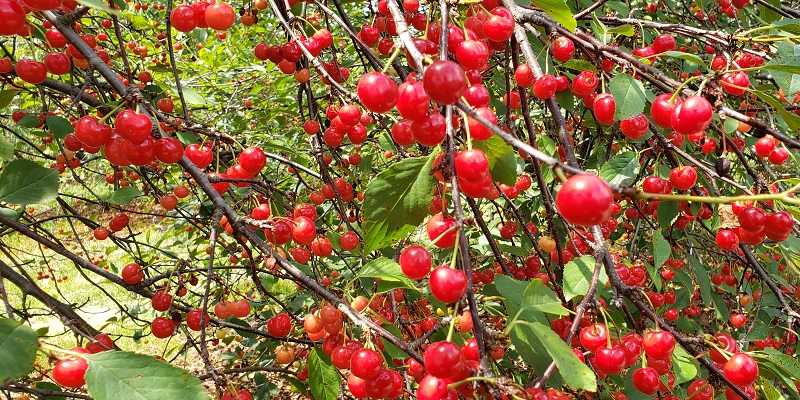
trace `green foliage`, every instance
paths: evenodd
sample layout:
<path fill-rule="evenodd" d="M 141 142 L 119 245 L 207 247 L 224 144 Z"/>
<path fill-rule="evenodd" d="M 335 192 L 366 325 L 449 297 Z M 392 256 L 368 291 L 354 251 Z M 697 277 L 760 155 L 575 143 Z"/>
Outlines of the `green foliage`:
<path fill-rule="evenodd" d="M 0 383 L 10 379 L 14 379 L 28 374 L 33 368 L 36 357 L 37 350 L 39 349 L 38 336 L 30 327 L 21 324 L 15 321 L 5 318 L 0 318 L 0 354 L 4 354 L 0 359 Z"/>
<path fill-rule="evenodd" d="M 0 175 L 0 201 L 18 204 L 34 204 L 43 203 L 55 199 L 58 195 L 59 180 L 58 179 L 58 171 L 40 166 L 38 163 L 24 159 L 16 159 L 7 164 Z"/>
<path fill-rule="evenodd" d="M 107 400 L 118 399 L 122 393 L 128 399 L 144 400 L 170 399 L 181 400 L 204 400 L 209 399 L 198 379 L 187 371 L 149 356 L 128 352 L 108 351 L 86 356 L 89 362 L 89 368 L 86 373 L 86 382 L 90 395 L 97 400 Z"/>
<path fill-rule="evenodd" d="M 433 197 L 433 188 L 436 180 L 431 174 L 431 167 L 435 154 L 424 158 L 409 158 L 392 165 L 377 175 L 368 185 L 364 195 L 365 199 L 363 206 L 364 218 L 364 228 L 365 252 L 368 253 L 385 245 L 391 240 L 401 238 L 410 232 L 428 216 L 428 208 Z"/>
<path fill-rule="evenodd" d="M 614 76 L 608 85 L 609 89 L 615 100 L 616 104 L 615 120 L 621 120 L 630 118 L 642 113 L 646 102 L 646 98 L 644 88 L 641 82 L 626 74 L 619 74 Z"/>
<path fill-rule="evenodd" d="M 309 371 L 308 375 L 311 393 L 315 400 L 333 400 L 338 398 L 340 387 L 340 382 L 337 370 L 331 363 L 329 357 L 315 348 L 310 352 L 308 365 Z"/>

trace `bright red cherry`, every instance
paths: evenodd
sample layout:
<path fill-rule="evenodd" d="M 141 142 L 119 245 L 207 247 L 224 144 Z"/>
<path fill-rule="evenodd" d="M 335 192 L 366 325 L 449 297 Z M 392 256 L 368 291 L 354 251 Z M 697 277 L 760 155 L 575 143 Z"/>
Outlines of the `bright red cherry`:
<path fill-rule="evenodd" d="M 236 397 L 234 398 L 227 389 L 225 391 L 221 397 L 221 400 L 252 400 L 252 396 L 250 393 L 243 389 L 236 389 Z"/>
<path fill-rule="evenodd" d="M 690 96 L 677 106 L 671 116 L 671 126 L 676 132 L 687 135 L 703 131 L 710 125 L 713 114 L 713 110 L 711 104 L 704 97 L 698 96 Z"/>
<path fill-rule="evenodd" d="M 603 93 L 598 95 L 594 98 L 593 107 L 595 118 L 602 124 L 607 125 L 611 125 L 616 122 L 614 118 L 616 110 L 616 104 L 613 96 L 609 93 Z"/>
<path fill-rule="evenodd" d="M 260 148 L 253 146 L 243 149 L 238 158 L 239 164 L 247 171 L 253 174 L 259 173 L 266 165 L 266 155 Z"/>
<path fill-rule="evenodd" d="M 645 136 L 649 128 L 649 121 L 643 113 L 638 115 L 625 119 L 620 122 L 620 129 L 625 136 L 633 140 L 637 140 Z"/>
<path fill-rule="evenodd" d="M 129 141 L 133 144 L 140 144 L 150 137 L 153 126 L 151 119 L 145 114 L 139 114 L 132 110 L 124 110 L 117 114 L 116 123 L 117 131 L 123 139 Z"/>
<path fill-rule="evenodd" d="M 644 334 L 642 343 L 645 354 L 649 357 L 657 359 L 668 359 L 672 354 L 675 347 L 675 340 L 673 335 L 666 331 L 649 331 Z"/>
<path fill-rule="evenodd" d="M 161 162 L 167 164 L 174 164 L 181 160 L 184 153 L 184 149 L 182 144 L 177 138 L 161 138 L 155 141 L 155 157 Z"/>
<path fill-rule="evenodd" d="M 83 386 L 85 383 L 85 374 L 89 366 L 86 359 L 76 356 L 68 355 L 58 362 L 53 369 L 52 376 L 56 383 L 63 387 L 76 388 Z M 81 347 L 75 347 L 69 350 L 76 353 L 89 354 L 89 351 Z"/>
<path fill-rule="evenodd" d="M 97 343 L 93 342 L 88 342 L 86 345 L 86 350 L 93 354 L 103 352 L 112 349 L 114 345 L 113 340 L 106 334 L 101 333 L 94 336 Z"/>
<path fill-rule="evenodd" d="M 431 241 L 435 241 L 435 245 L 440 248 L 450 248 L 455 245 L 456 235 L 456 220 L 450 216 L 445 216 L 441 213 L 438 213 L 429 219 L 426 225 L 428 236 Z"/>
<path fill-rule="evenodd" d="M 357 87 L 357 91 L 359 99 L 365 108 L 375 113 L 385 113 L 391 110 L 397 102 L 398 98 L 398 88 L 395 82 L 381 72 L 370 72 L 360 78 Z"/>
<path fill-rule="evenodd" d="M 659 388 L 659 375 L 654 368 L 646 367 L 644 368 L 640 368 L 635 370 L 632 375 L 632 383 L 637 390 L 648 395 L 653 395 L 657 393 Z"/>
<path fill-rule="evenodd" d="M 625 368 L 626 362 L 626 355 L 624 350 L 619 346 L 605 347 L 607 346 L 601 346 L 596 349 L 594 357 L 594 364 L 597 368 L 599 370 L 609 375 L 614 375 L 620 373 Z"/>
<path fill-rule="evenodd" d="M 201 146 L 197 144 L 190 144 L 185 148 L 184 152 L 187 158 L 200 169 L 204 169 L 210 165 L 213 159 L 213 153 L 211 147 L 207 146 Z"/>
<path fill-rule="evenodd" d="M 575 77 L 572 83 L 572 90 L 575 95 L 580 98 L 583 98 L 594 92 L 597 87 L 599 83 L 599 78 L 594 72 L 590 71 L 583 71 Z"/>
<path fill-rule="evenodd" d="M 718 246 L 722 249 L 726 251 L 732 251 L 737 247 L 739 243 L 739 239 L 737 235 L 733 231 L 725 229 L 721 229 L 717 234 L 715 239 Z"/>
<path fill-rule="evenodd" d="M 741 228 L 749 232 L 756 233 L 762 232 L 766 226 L 767 218 L 767 213 L 762 209 L 755 207 L 749 206 L 740 211 L 737 216 Z"/>
<path fill-rule="evenodd" d="M 671 128 L 671 121 L 672 115 L 675 109 L 682 101 L 676 97 L 674 101 L 670 102 L 673 94 L 665 93 L 656 97 L 651 106 L 651 116 L 655 124 L 663 128 Z"/>
<path fill-rule="evenodd" d="M 0 35 L 8 36 L 17 34 L 25 25 L 26 21 L 26 12 L 17 1 L 11 0 L 0 0 Z"/>
<path fill-rule="evenodd" d="M 749 386 L 755 381 L 759 374 L 759 368 L 753 357 L 748 354 L 739 352 L 734 354 L 723 366 L 723 371 L 726 377 L 733 383 L 740 386 Z"/>
<path fill-rule="evenodd" d="M 573 54 L 574 56 L 575 48 L 574 44 L 568 37 L 560 36 L 554 41 L 552 51 L 553 57 L 560 62 L 565 62 L 572 58 Z"/>
<path fill-rule="evenodd" d="M 596 323 L 583 328 L 580 333 L 580 341 L 582 346 L 589 351 L 596 351 L 599 347 L 607 345 L 609 332 L 607 326 L 601 323 Z"/>
<path fill-rule="evenodd" d="M 424 247 L 416 245 L 411 245 L 402 251 L 399 258 L 399 262 L 401 269 L 405 275 L 412 279 L 418 280 L 427 276 L 431 269 L 432 265 L 431 257 L 428 251 Z"/>
<path fill-rule="evenodd" d="M 172 335 L 175 328 L 175 324 L 173 320 L 167 318 L 161 317 L 156 317 L 151 324 L 151 330 L 154 336 L 161 339 L 166 338 Z"/>
<path fill-rule="evenodd" d="M 670 182 L 676 189 L 681 190 L 688 190 L 692 188 L 695 184 L 697 180 L 697 173 L 694 167 L 690 166 L 684 166 L 678 167 L 672 169 L 670 173 Z"/>
<path fill-rule="evenodd" d="M 458 301 L 466 292 L 468 283 L 466 275 L 463 271 L 453 269 L 448 266 L 440 266 L 432 270 L 429 283 L 432 295 L 438 300 L 448 304 Z"/>
<path fill-rule="evenodd" d="M 35 84 L 40 84 L 46 79 L 47 73 L 47 69 L 44 63 L 26 58 L 24 58 L 17 61 L 16 68 L 17 76 L 22 80 L 28 83 Z M 2 6 L 0 6 L 0 13 L 2 13 Z"/>
<path fill-rule="evenodd" d="M 655 53 L 659 54 L 663 53 L 667 51 L 671 51 L 676 49 L 676 42 L 674 38 L 671 34 L 666 33 L 658 36 L 653 40 L 652 47 Z"/>
<path fill-rule="evenodd" d="M 183 4 L 185 5 L 179 5 L 174 8 L 170 14 L 170 20 L 172 27 L 181 32 L 189 32 L 197 27 L 200 16 L 196 14 L 195 10 L 192 6 Z"/>
<path fill-rule="evenodd" d="M 273 317 L 267 321 L 267 329 L 270 335 L 278 338 L 282 338 L 287 336 L 291 331 L 292 326 L 291 322 L 291 318 L 288 314 L 282 313 Z"/>
<path fill-rule="evenodd" d="M 356 376 L 365 380 L 372 379 L 380 373 L 383 365 L 383 359 L 380 354 L 373 350 L 363 348 L 356 351 L 351 358 L 351 372 Z"/>
<path fill-rule="evenodd" d="M 696 379 L 691 383 L 687 389 L 687 395 L 689 399 L 696 400 L 712 400 L 714 397 L 714 390 L 712 385 L 708 383 L 708 381 L 704 379 Z"/>
<path fill-rule="evenodd" d="M 235 21 L 235 13 L 233 8 L 230 4 L 222 2 L 210 4 L 205 10 L 204 15 L 205 17 L 205 21 L 210 28 L 217 30 L 226 30 L 232 26 Z"/>
<path fill-rule="evenodd" d="M 463 68 L 467 70 L 477 70 L 483 67 L 487 62 L 489 58 L 489 48 L 483 41 L 475 40 L 465 40 L 459 44 L 459 45 L 455 52 L 456 58 Z"/>
<path fill-rule="evenodd" d="M 460 65 L 452 61 L 446 60 L 439 60 L 430 65 L 426 70 L 423 77 L 423 86 L 425 91 L 430 98 L 441 105 L 451 105 L 456 103 L 461 97 L 468 87 L 466 76 Z"/>
<path fill-rule="evenodd" d="M 465 366 L 465 359 L 461 348 L 453 342 L 443 341 L 433 343 L 429 346 L 424 355 L 424 362 L 426 370 L 432 375 L 438 378 L 453 378 L 463 370 Z"/>
<path fill-rule="evenodd" d="M 556 78 L 554 76 L 547 74 L 540 76 L 533 85 L 533 92 L 535 97 L 539 99 L 546 99 L 552 97 L 556 92 L 558 83 Z M 528 65 L 526 64 L 520 64 L 523 65 Z"/>
<path fill-rule="evenodd" d="M 564 183 L 556 196 L 556 205 L 561 215 L 569 222 L 576 225 L 585 226 L 597 225 L 606 221 L 611 215 L 613 201 L 613 194 L 605 181 L 594 175 L 588 174 L 579 174 L 571 177 Z"/>

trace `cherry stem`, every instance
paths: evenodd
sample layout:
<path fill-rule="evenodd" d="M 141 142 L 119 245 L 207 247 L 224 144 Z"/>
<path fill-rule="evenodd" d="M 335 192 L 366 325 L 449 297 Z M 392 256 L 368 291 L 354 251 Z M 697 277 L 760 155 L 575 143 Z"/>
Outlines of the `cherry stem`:
<path fill-rule="evenodd" d="M 49 352 L 54 352 L 61 353 L 81 358 L 86 360 L 86 354 L 63 349 L 56 346 L 41 342 L 40 343 L 40 350 L 46 350 Z"/>
<path fill-rule="evenodd" d="M 447 386 L 448 391 L 455 389 L 460 386 L 472 382 L 486 382 L 493 385 L 497 385 L 497 381 L 495 378 L 491 378 L 485 377 L 478 376 L 474 377 L 470 377 L 460 381 L 452 383 Z"/>
<path fill-rule="evenodd" d="M 400 53 L 402 49 L 403 48 L 398 46 L 393 52 L 388 59 L 385 64 L 384 67 L 381 72 L 385 74 L 392 65 L 393 62 Z"/>

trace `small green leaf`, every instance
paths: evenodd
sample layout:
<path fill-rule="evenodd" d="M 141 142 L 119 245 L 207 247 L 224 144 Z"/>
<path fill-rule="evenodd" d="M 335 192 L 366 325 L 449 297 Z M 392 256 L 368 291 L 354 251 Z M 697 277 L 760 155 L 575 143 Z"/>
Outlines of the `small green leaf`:
<path fill-rule="evenodd" d="M 561 315 L 569 315 L 569 310 L 562 306 L 561 302 L 553 291 L 549 288 L 539 279 L 533 279 L 528 285 L 523 293 L 522 306 L 525 309 L 530 309 L 548 314 Z"/>
<path fill-rule="evenodd" d="M 699 367 L 699 363 L 684 349 L 680 346 L 676 346 L 672 356 L 672 362 L 674 367 L 675 379 L 675 384 L 677 385 L 684 382 L 687 382 L 696 378 Z"/>
<path fill-rule="evenodd" d="M 474 147 L 483 150 L 486 155 L 489 162 L 491 176 L 494 180 L 505 184 L 511 186 L 515 184 L 517 178 L 516 161 L 516 151 L 498 136 L 494 135 L 487 140 L 483 141 L 477 140 L 473 142 Z"/>
<path fill-rule="evenodd" d="M 335 366 L 333 366 L 329 358 L 324 353 L 320 354 L 319 349 L 313 348 L 309 356 L 308 367 L 308 372 L 309 386 L 314 400 L 333 400 L 337 399 L 340 389 L 340 377 Z"/>
<path fill-rule="evenodd" d="M 653 248 L 654 264 L 654 268 L 659 269 L 669 257 L 671 253 L 671 247 L 669 243 L 663 236 L 659 230 L 654 230 L 652 234 L 653 234 Z"/>
<path fill-rule="evenodd" d="M 623 152 L 614 156 L 603 165 L 600 170 L 599 177 L 607 182 L 615 184 L 628 185 L 635 179 L 639 172 L 641 166 L 636 152 Z"/>
<path fill-rule="evenodd" d="M 129 203 L 137 197 L 142 196 L 141 191 L 137 187 L 133 186 L 126 186 L 120 188 L 114 192 L 108 197 L 107 201 L 112 204 L 120 205 L 124 205 Z"/>
<path fill-rule="evenodd" d="M 628 24 L 625 24 L 618 26 L 607 30 L 607 33 L 616 34 L 620 34 L 629 37 L 633 36 L 635 34 L 635 30 L 633 26 Z"/>
<path fill-rule="evenodd" d="M 4 108 L 7 107 L 19 91 L 20 90 L 11 89 L 7 90 L 4 90 L 0 91 L 0 108 Z"/>
<path fill-rule="evenodd" d="M 580 59 L 571 59 L 562 65 L 565 68 L 581 71 L 588 70 L 598 74 L 597 68 L 593 64 L 588 61 Z"/>
<path fill-rule="evenodd" d="M 665 230 L 669 229 L 676 220 L 679 215 L 680 211 L 678 202 L 672 201 L 663 201 L 658 205 L 657 212 L 659 224 L 661 228 Z"/>
<path fill-rule="evenodd" d="M 95 400 L 114 400 L 119 399 L 122 393 L 126 399 L 135 400 L 208 400 L 210 396 L 206 395 L 199 379 L 187 371 L 150 356 L 128 352 L 114 351 L 108 351 L 85 356 L 89 362 L 89 368 L 86 373 L 86 382 L 89 393 Z"/>
<path fill-rule="evenodd" d="M 6 160 L 10 159 L 13 155 L 14 145 L 8 142 L 5 138 L 0 136 L 0 160 L 4 159 Z"/>
<path fill-rule="evenodd" d="M 69 133 L 73 133 L 74 129 L 71 123 L 66 119 L 62 117 L 56 116 L 50 116 L 46 118 L 46 122 L 47 126 L 56 138 L 60 139 L 64 139 Z"/>
<path fill-rule="evenodd" d="M 800 116 L 792 113 L 785 109 L 779 100 L 768 94 L 762 91 L 758 90 L 751 90 L 751 92 L 755 94 L 770 105 L 778 110 L 778 112 L 784 120 L 790 129 L 795 130 L 800 129 Z M 800 76 L 796 76 L 798 77 L 798 84 L 800 87 Z"/>
<path fill-rule="evenodd" d="M 615 119 L 622 120 L 635 116 L 642 113 L 647 100 L 643 86 L 641 82 L 626 74 L 617 74 L 609 83 L 608 87 L 615 100 L 616 106 L 616 110 Z"/>
<path fill-rule="evenodd" d="M 564 296 L 568 301 L 577 296 L 585 296 L 589 288 L 596 265 L 596 259 L 592 256 L 585 256 L 572 260 L 564 266 L 563 279 Z M 601 265 L 598 280 L 598 287 L 601 288 L 608 282 L 608 277 Z"/>
<path fill-rule="evenodd" d="M 431 174 L 431 166 L 436 153 L 427 157 L 409 158 L 392 165 L 377 175 L 368 185 L 364 195 L 365 199 L 362 208 L 365 220 L 363 224 L 365 247 L 364 253 L 367 254 L 379 248 L 388 241 L 404 236 L 409 233 L 428 216 L 430 203 L 432 199 L 436 180 Z"/>
<path fill-rule="evenodd" d="M 564 0 L 531 0 L 532 3 L 541 9 L 565 28 L 572 32 L 574 32 L 577 26 L 577 22 L 573 16 L 573 14 L 569 7 Z"/>
<path fill-rule="evenodd" d="M 664 56 L 680 59 L 691 62 L 700 66 L 707 67 L 705 63 L 701 58 L 694 54 L 687 53 L 678 51 L 668 51 L 661 53 Z"/>
<path fill-rule="evenodd" d="M 0 384 L 8 379 L 15 379 L 28 374 L 33 368 L 39 346 L 37 333 L 30 328 L 15 321 L 5 318 L 0 318 L 0 355 Z"/>
<path fill-rule="evenodd" d="M 116 11 L 111 9 L 107 4 L 100 0 L 75 0 L 80 4 L 101 10 L 109 14 L 116 15 L 120 14 Z"/>
<path fill-rule="evenodd" d="M 17 122 L 17 125 L 27 128 L 32 128 L 37 126 L 41 121 L 37 116 L 30 115 L 26 115 Z"/>
<path fill-rule="evenodd" d="M 597 392 L 597 381 L 594 374 L 587 365 L 581 362 L 566 343 L 548 326 L 538 322 L 529 321 L 523 323 L 530 328 L 536 336 L 543 344 L 548 353 L 555 362 L 565 382 L 571 387 L 586 390 L 590 392 Z"/>
<path fill-rule="evenodd" d="M 403 287 L 417 290 L 417 289 L 413 281 L 404 274 L 398 263 L 385 257 L 381 257 L 369 262 L 358 271 L 357 278 L 379 278 L 383 281 L 397 282 L 401 285 L 396 287 Z"/>
<path fill-rule="evenodd" d="M 43 203 L 55 199 L 58 194 L 58 170 L 43 167 L 33 161 L 22 159 L 16 159 L 8 164 L 0 175 L 0 200 L 10 203 L 17 204 L 34 204 Z"/>

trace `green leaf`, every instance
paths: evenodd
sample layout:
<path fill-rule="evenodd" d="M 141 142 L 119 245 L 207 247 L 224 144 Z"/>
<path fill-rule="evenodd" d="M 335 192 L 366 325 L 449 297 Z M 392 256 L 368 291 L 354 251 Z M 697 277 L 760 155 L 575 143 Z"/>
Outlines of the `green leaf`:
<path fill-rule="evenodd" d="M 785 398 L 768 380 L 763 377 L 759 377 L 759 385 L 764 396 L 766 400 L 785 400 Z"/>
<path fill-rule="evenodd" d="M 563 279 L 564 296 L 568 301 L 577 296 L 585 296 L 589 288 L 596 264 L 596 259 L 592 256 L 585 256 L 572 260 L 564 266 Z M 598 278 L 598 287 L 601 288 L 609 281 L 605 271 L 601 266 Z"/>
<path fill-rule="evenodd" d="M 793 98 L 800 90 L 800 46 L 794 45 L 788 42 L 782 42 L 777 44 L 778 49 L 773 58 L 765 64 L 763 68 L 771 71 L 771 75 L 776 83 L 783 91 L 787 98 Z"/>
<path fill-rule="evenodd" d="M 672 356 L 672 361 L 674 368 L 673 370 L 675 375 L 675 384 L 678 385 L 684 382 L 687 382 L 696 378 L 698 373 L 699 365 L 698 361 L 693 358 L 687 351 L 680 346 L 676 346 Z"/>
<path fill-rule="evenodd" d="M 73 133 L 74 129 L 71 123 L 66 119 L 62 117 L 56 116 L 50 116 L 46 118 L 46 123 L 49 129 L 57 139 L 64 139 L 69 133 Z"/>
<path fill-rule="evenodd" d="M 641 82 L 626 74 L 617 74 L 609 83 L 608 87 L 615 100 L 616 106 L 616 110 L 615 119 L 622 120 L 635 116 L 643 112 L 647 100 L 644 89 Z"/>
<path fill-rule="evenodd" d="M 792 113 L 785 109 L 779 100 L 768 94 L 762 91 L 758 90 L 751 90 L 751 92 L 755 94 L 770 105 L 778 110 L 778 112 L 784 120 L 790 129 L 795 130 L 800 129 L 800 116 Z M 786 93 L 786 89 L 784 89 L 784 93 Z"/>
<path fill-rule="evenodd" d="M 573 16 L 573 14 L 569 7 L 564 0 L 531 0 L 532 3 L 544 11 L 557 22 L 570 31 L 573 32 L 577 26 L 577 22 Z"/>
<path fill-rule="evenodd" d="M 723 128 L 726 133 L 732 133 L 736 131 L 739 125 L 738 121 L 732 118 L 726 118 L 723 125 Z"/>
<path fill-rule="evenodd" d="M 561 302 L 553 291 L 549 288 L 539 279 L 533 279 L 528 285 L 523 293 L 522 304 L 523 309 L 529 309 L 549 314 L 560 315 L 569 315 L 569 310 L 562 306 Z"/>
<path fill-rule="evenodd" d="M 58 170 L 43 167 L 33 161 L 22 159 L 16 159 L 8 164 L 0 176 L 0 200 L 10 203 L 17 204 L 34 204 L 43 203 L 55 199 L 58 194 Z"/>
<path fill-rule="evenodd" d="M 86 382 L 90 395 L 97 400 L 114 400 L 119 399 L 122 393 L 127 400 L 208 400 L 210 396 L 206 395 L 199 379 L 185 370 L 154 358 L 150 356 L 128 352 L 108 351 L 85 356 L 89 362 L 89 367 L 86 373 Z"/>
<path fill-rule="evenodd" d="M 613 34 L 620 34 L 629 37 L 633 36 L 635 34 L 635 30 L 633 26 L 628 24 L 625 24 L 609 29 L 605 32 Z"/>
<path fill-rule="evenodd" d="M 473 141 L 473 147 L 483 150 L 486 155 L 489 162 L 491 176 L 496 181 L 512 186 L 516 183 L 517 176 L 516 163 L 516 151 L 498 136 L 494 135 L 487 140 L 483 141 Z"/>
<path fill-rule="evenodd" d="M 19 90 L 10 89 L 8 90 L 4 90 L 0 91 L 0 108 L 4 108 L 7 107 L 19 91 Z"/>
<path fill-rule="evenodd" d="M 0 160 L 4 159 L 6 160 L 10 159 L 13 155 L 14 145 L 8 142 L 4 137 L 0 136 Z"/>
<path fill-rule="evenodd" d="M 571 59 L 562 65 L 565 68 L 581 71 L 588 70 L 598 74 L 597 68 L 593 64 L 588 61 L 580 59 Z"/>
<path fill-rule="evenodd" d="M 597 391 L 597 381 L 594 375 L 587 365 L 581 362 L 566 343 L 548 326 L 538 322 L 528 321 L 523 323 L 532 330 L 534 334 L 543 344 L 548 353 L 555 362 L 565 382 L 571 387 L 586 390 L 592 392 Z"/>
<path fill-rule="evenodd" d="M 32 128 L 36 126 L 41 122 L 37 116 L 30 115 L 26 115 L 17 122 L 17 125 L 27 128 Z"/>
<path fill-rule="evenodd" d="M 783 257 L 783 259 L 792 270 L 800 274 L 800 254 L 795 250 L 800 248 L 800 238 L 799 238 L 791 234 L 788 238 L 779 244 L 779 249 Z"/>
<path fill-rule="evenodd" d="M 317 348 L 314 348 L 309 355 L 308 368 L 308 376 L 310 389 L 314 400 L 333 400 L 337 399 L 340 388 L 340 378 L 336 368 L 325 354 L 320 352 Z"/>
<path fill-rule="evenodd" d="M 800 34 L 800 19 L 794 18 L 796 19 L 786 19 L 779 21 L 774 22 L 770 24 L 780 30 L 794 34 Z"/>
<path fill-rule="evenodd" d="M 679 215 L 680 210 L 678 202 L 672 201 L 664 201 L 659 204 L 657 210 L 658 222 L 662 229 L 666 230 L 670 228 L 675 221 Z"/>
<path fill-rule="evenodd" d="M 405 275 L 399 265 L 399 264 L 385 257 L 381 257 L 369 262 L 358 271 L 357 278 L 379 278 L 383 281 L 387 281 L 396 282 L 401 285 L 394 287 L 403 287 L 418 290 L 414 284 L 414 282 Z"/>
<path fill-rule="evenodd" d="M 701 297 L 706 307 L 709 306 L 711 299 L 711 283 L 709 273 L 697 259 L 693 256 L 688 256 L 694 277 L 696 286 L 699 286 Z"/>
<path fill-rule="evenodd" d="M 126 186 L 120 188 L 114 192 L 108 197 L 107 201 L 113 204 L 120 205 L 124 205 L 129 203 L 137 197 L 142 196 L 141 191 L 137 187 L 133 186 Z"/>
<path fill-rule="evenodd" d="M 76 0 L 77 3 L 104 11 L 109 14 L 116 15 L 120 14 L 116 11 L 111 9 L 107 4 L 100 0 Z"/>
<path fill-rule="evenodd" d="M 707 67 L 705 63 L 698 55 L 677 51 L 668 51 L 661 53 L 664 56 L 680 59 L 691 62 L 700 66 Z"/>
<path fill-rule="evenodd" d="M 187 104 L 194 105 L 202 105 L 207 104 L 211 102 L 208 98 L 201 95 L 196 91 L 183 85 L 182 89 L 185 100 Z M 177 89 L 175 86 L 172 86 L 173 93 L 177 93 Z"/>
<path fill-rule="evenodd" d="M 7 318 L 0 318 L 0 355 L 0 384 L 8 379 L 15 379 L 27 375 L 33 368 L 39 346 L 37 333 L 29 327 Z"/>
<path fill-rule="evenodd" d="M 435 179 L 431 174 L 431 167 L 435 154 L 425 157 L 405 159 L 391 166 L 380 173 L 369 183 L 364 195 L 365 199 L 362 208 L 365 220 L 363 224 L 365 247 L 364 253 L 367 254 L 379 248 L 390 240 L 404 236 L 409 233 L 427 217 L 435 186 Z"/>
<path fill-rule="evenodd" d="M 600 170 L 599 177 L 604 180 L 610 183 L 625 185 L 631 184 L 638 174 L 641 166 L 639 162 L 637 153 L 629 151 L 618 154 L 614 156 L 603 165 Z"/>
<path fill-rule="evenodd" d="M 669 243 L 663 236 L 659 230 L 654 230 L 652 234 L 653 234 L 653 240 L 652 242 L 653 246 L 654 268 L 659 269 L 669 257 L 671 253 L 671 247 Z"/>

